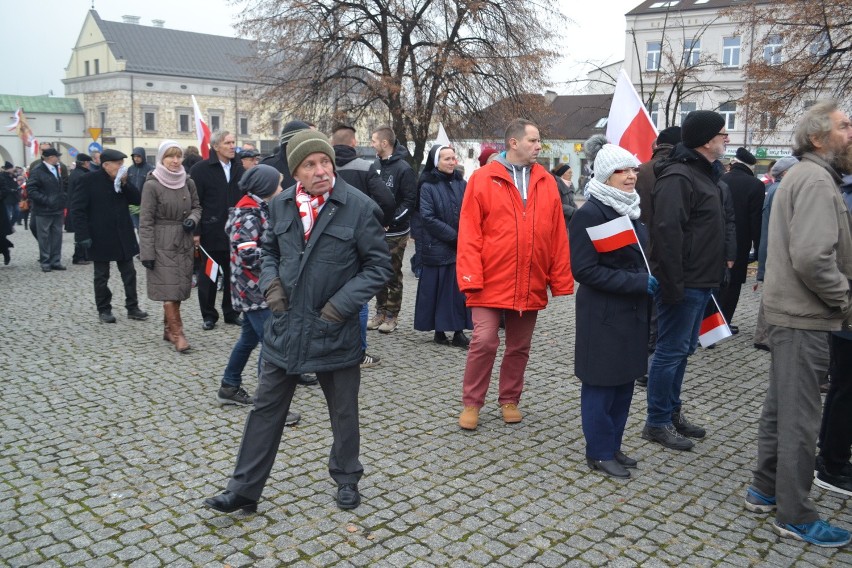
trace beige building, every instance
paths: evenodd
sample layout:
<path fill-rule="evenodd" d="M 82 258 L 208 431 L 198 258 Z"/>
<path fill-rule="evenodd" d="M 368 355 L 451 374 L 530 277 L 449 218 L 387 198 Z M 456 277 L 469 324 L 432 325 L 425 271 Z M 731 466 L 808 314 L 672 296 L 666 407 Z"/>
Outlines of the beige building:
<path fill-rule="evenodd" d="M 254 54 L 253 42 L 241 39 L 168 29 L 157 19 L 150 25 L 141 24 L 138 17 L 124 16 L 124 22 L 103 21 L 93 9 L 87 15 L 67 66 L 64 82 L 67 96 L 76 98 L 82 107 L 86 128 L 102 128 L 102 146 L 119 149 L 129 155 L 134 147 L 142 146 L 152 160 L 160 141 L 172 138 L 184 145 L 197 145 L 191 94 L 195 97 L 212 131 L 227 130 L 236 134 L 238 143 L 250 142 L 269 153 L 276 144 L 282 121 L 281 117 L 255 112 L 251 97 L 253 76 L 246 61 Z"/>
<path fill-rule="evenodd" d="M 23 109 L 23 114 L 36 139 L 42 142 L 50 142 L 63 154 L 61 161 L 68 164 L 74 161 L 74 156 L 79 152 L 85 152 L 91 140 L 85 131 L 85 123 L 82 109 L 78 100 L 73 98 L 40 96 L 0 95 L 0 115 L 3 126 L 12 124 L 15 119 L 15 112 L 19 109 Z M 0 130 L 0 165 L 7 160 L 17 166 L 25 167 L 35 159 L 28 148 L 24 148 L 23 143 L 16 131 L 4 128 Z"/>

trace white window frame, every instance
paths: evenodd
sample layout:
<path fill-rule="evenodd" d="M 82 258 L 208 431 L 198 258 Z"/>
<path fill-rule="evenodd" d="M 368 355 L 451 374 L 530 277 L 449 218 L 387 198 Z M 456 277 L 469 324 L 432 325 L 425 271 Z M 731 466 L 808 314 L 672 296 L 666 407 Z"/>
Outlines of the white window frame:
<path fill-rule="evenodd" d="M 723 37 L 722 66 L 728 68 L 740 68 L 741 52 L 741 38 L 738 36 Z M 736 45 L 727 45 L 725 44 L 730 41 L 736 41 Z"/>
<path fill-rule="evenodd" d="M 764 55 L 763 53 L 764 61 L 769 65 L 780 65 L 783 61 L 783 40 L 780 35 L 774 35 L 767 38 L 767 42 L 764 46 Z"/>
<path fill-rule="evenodd" d="M 736 118 L 737 106 L 735 101 L 729 101 L 728 102 L 721 104 L 717 112 L 725 118 L 727 131 L 731 131 L 736 129 Z"/>
<path fill-rule="evenodd" d="M 662 42 L 656 41 L 654 42 L 646 42 L 646 71 L 656 71 L 660 69 L 662 49 Z M 656 47 L 656 49 L 652 49 L 652 45 Z"/>
<path fill-rule="evenodd" d="M 188 133 L 192 133 L 194 125 L 193 110 L 191 109 L 179 108 L 176 112 L 177 123 L 176 127 L 178 132 L 183 134 Z M 186 117 L 187 123 L 187 129 L 183 129 L 181 123 L 183 117 Z"/>
<path fill-rule="evenodd" d="M 701 38 L 697 39 L 685 40 L 684 45 L 682 62 L 688 67 L 693 67 L 699 63 L 701 54 Z"/>
<path fill-rule="evenodd" d="M 680 104 L 679 117 L 680 115 L 680 124 L 682 125 L 684 120 L 689 113 L 697 110 L 697 103 L 690 101 L 682 101 Z"/>

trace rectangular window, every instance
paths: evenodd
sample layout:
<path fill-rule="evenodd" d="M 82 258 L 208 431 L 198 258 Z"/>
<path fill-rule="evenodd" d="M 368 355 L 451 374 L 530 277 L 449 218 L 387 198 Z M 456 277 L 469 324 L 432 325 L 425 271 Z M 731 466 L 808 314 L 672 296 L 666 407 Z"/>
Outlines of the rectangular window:
<path fill-rule="evenodd" d="M 817 58 L 821 57 L 827 54 L 830 47 L 830 43 L 828 33 L 823 31 L 817 35 L 817 36 L 809 46 L 809 51 L 812 57 Z"/>
<path fill-rule="evenodd" d="M 249 135 L 249 121 L 247 117 L 239 117 L 239 135 Z"/>
<path fill-rule="evenodd" d="M 221 115 L 210 114 L 210 125 L 211 132 L 216 132 L 221 130 Z"/>
<path fill-rule="evenodd" d="M 94 74 L 96 75 L 100 73 L 99 68 L 99 59 L 94 59 Z"/>
<path fill-rule="evenodd" d="M 57 132 L 61 132 L 62 130 L 62 120 L 60 119 L 55 119 L 55 131 Z"/>
<path fill-rule="evenodd" d="M 647 42 L 646 47 L 646 71 L 654 71 L 660 69 L 661 47 L 661 42 Z"/>
<path fill-rule="evenodd" d="M 85 74 L 87 76 L 91 75 L 90 74 L 90 63 L 88 60 L 84 62 Z"/>
<path fill-rule="evenodd" d="M 735 130 L 736 126 L 736 102 L 727 102 L 719 106 L 718 112 L 725 117 L 726 125 L 728 131 Z"/>
<path fill-rule="evenodd" d="M 659 109 L 659 103 L 653 102 L 650 107 L 649 113 L 652 123 L 655 127 L 658 127 Z"/>
<path fill-rule="evenodd" d="M 273 136 L 274 137 L 275 137 L 279 136 L 281 129 L 281 120 L 276 118 L 275 118 L 271 120 L 271 128 Z"/>
<path fill-rule="evenodd" d="M 697 65 L 700 59 L 701 45 L 700 39 L 695 39 L 691 40 L 686 40 L 684 44 L 683 59 L 684 65 L 689 67 Z"/>
<path fill-rule="evenodd" d="M 98 125 L 102 128 L 104 128 L 106 123 L 107 115 L 107 114 L 105 109 L 99 109 L 99 112 L 98 110 L 100 124 Z"/>
<path fill-rule="evenodd" d="M 722 63 L 724 67 L 739 67 L 740 63 L 741 43 L 740 37 L 728 37 L 723 39 L 723 46 Z"/>
<path fill-rule="evenodd" d="M 773 35 L 767 38 L 767 42 L 764 47 L 764 59 L 767 64 L 772 65 L 777 65 L 781 64 L 783 60 L 782 53 L 782 39 L 780 35 Z"/>
<path fill-rule="evenodd" d="M 156 131 L 156 113 L 153 111 L 144 111 L 144 131 Z"/>
<path fill-rule="evenodd" d="M 762 113 L 760 116 L 760 129 L 772 131 L 776 130 L 777 126 L 777 117 L 768 113 Z"/>
<path fill-rule="evenodd" d="M 691 112 L 697 110 L 697 102 L 680 102 L 680 120 L 681 124 L 682 124 L 687 115 Z"/>
<path fill-rule="evenodd" d="M 180 111 L 178 115 L 178 131 L 182 133 L 187 133 L 191 131 L 191 116 L 189 112 L 184 111 Z"/>

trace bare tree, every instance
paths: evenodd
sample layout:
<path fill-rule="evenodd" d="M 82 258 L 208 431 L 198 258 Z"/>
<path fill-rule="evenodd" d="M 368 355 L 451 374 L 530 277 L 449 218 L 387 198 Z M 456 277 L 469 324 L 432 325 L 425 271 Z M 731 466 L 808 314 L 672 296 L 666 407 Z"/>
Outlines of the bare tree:
<path fill-rule="evenodd" d="M 771 3 L 750 1 L 727 11 L 726 15 L 739 24 L 740 33 L 752 40 L 751 56 L 744 70 L 747 89 L 743 100 L 754 109 L 755 122 L 759 130 L 773 129 L 776 121 L 783 118 L 793 118 L 803 111 L 807 102 L 826 97 L 848 100 L 852 82 L 852 0 L 777 0 Z"/>
<path fill-rule="evenodd" d="M 559 21 L 552 6 L 536 0 L 242 0 L 246 7 L 237 26 L 243 36 L 258 40 L 259 52 L 257 63 L 263 85 L 259 99 L 279 106 L 283 103 L 292 113 L 316 120 L 329 116 L 353 119 L 378 116 L 390 123 L 402 143 L 413 140 L 415 144 L 414 160 L 420 162 L 434 118 L 449 121 L 462 116 L 473 116 L 499 99 L 510 99 L 519 107 L 522 94 L 542 90 L 547 69 L 555 60 L 553 22 Z"/>

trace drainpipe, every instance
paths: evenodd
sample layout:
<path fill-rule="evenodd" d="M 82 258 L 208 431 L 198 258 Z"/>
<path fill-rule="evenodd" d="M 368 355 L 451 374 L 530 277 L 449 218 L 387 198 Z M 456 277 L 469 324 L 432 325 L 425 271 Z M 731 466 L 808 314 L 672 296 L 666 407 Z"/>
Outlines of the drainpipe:
<path fill-rule="evenodd" d="M 135 116 L 134 109 L 134 77 L 132 74 L 130 77 L 130 118 L 131 150 L 135 145 L 135 133 L 134 120 Z"/>

